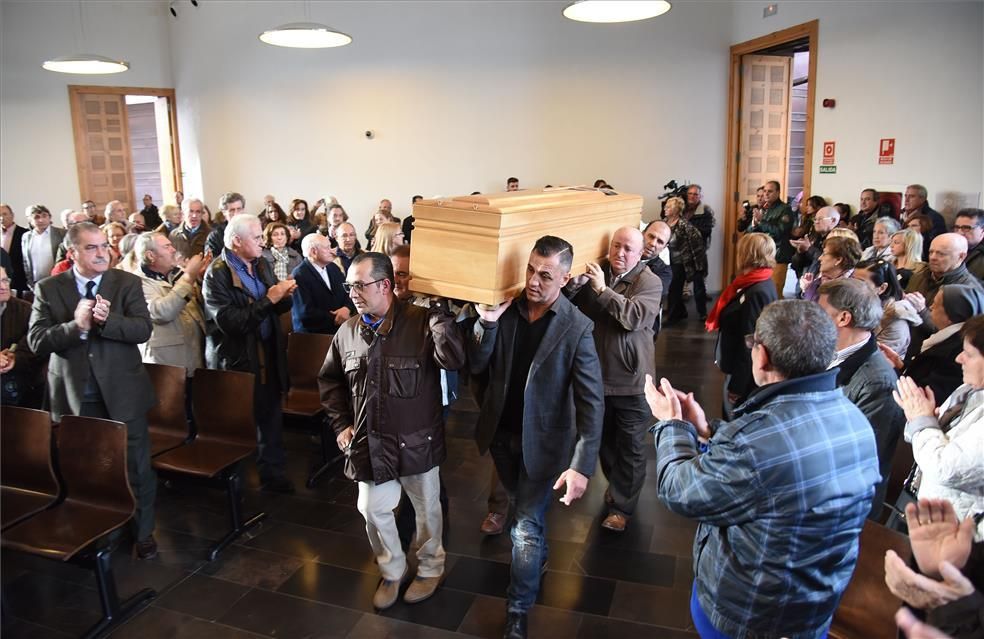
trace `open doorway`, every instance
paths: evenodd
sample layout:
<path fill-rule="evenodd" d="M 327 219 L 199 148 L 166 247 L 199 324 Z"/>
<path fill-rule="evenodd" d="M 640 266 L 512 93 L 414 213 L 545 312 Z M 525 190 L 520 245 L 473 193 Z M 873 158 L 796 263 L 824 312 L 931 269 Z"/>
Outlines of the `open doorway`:
<path fill-rule="evenodd" d="M 729 120 L 727 146 L 726 192 L 733 196 L 726 199 L 724 257 L 722 264 L 722 283 L 730 282 L 735 275 L 735 250 L 738 238 L 737 225 L 743 201 L 754 201 L 756 189 L 770 179 L 782 184 L 781 197 L 791 202 L 800 193 L 809 194 L 811 180 L 818 21 L 811 21 L 731 47 L 731 74 L 729 86 Z"/>
<path fill-rule="evenodd" d="M 170 89 L 92 86 L 69 86 L 80 191 L 80 201 L 92 200 L 100 210 L 111 200 L 121 200 L 129 213 L 144 209 L 142 199 L 145 194 L 150 194 L 154 205 L 159 208 L 165 204 L 173 204 L 174 192 L 182 189 L 174 90 Z"/>

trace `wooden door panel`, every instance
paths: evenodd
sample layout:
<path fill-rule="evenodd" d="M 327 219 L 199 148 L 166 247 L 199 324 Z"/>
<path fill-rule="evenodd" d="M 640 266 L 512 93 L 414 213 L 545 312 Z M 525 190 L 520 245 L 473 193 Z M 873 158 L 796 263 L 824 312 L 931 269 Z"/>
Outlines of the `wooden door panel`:
<path fill-rule="evenodd" d="M 738 181 L 740 199 L 754 200 L 756 189 L 769 180 L 776 180 L 786 187 L 788 149 L 789 145 L 788 132 L 790 109 L 792 58 L 781 56 L 745 55 L 742 59 L 742 78 L 740 112 Z"/>
<path fill-rule="evenodd" d="M 74 119 L 77 156 L 81 165 L 79 169 L 81 200 L 92 199 L 100 209 L 110 200 L 119 199 L 129 211 L 137 210 L 132 194 L 132 161 L 130 155 L 125 109 L 125 96 L 121 94 L 75 93 L 72 111 L 78 114 Z"/>

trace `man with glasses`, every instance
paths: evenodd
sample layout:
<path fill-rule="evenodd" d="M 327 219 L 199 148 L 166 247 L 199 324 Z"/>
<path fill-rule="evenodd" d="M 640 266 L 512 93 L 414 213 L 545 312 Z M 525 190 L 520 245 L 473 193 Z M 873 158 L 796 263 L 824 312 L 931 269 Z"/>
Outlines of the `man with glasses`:
<path fill-rule="evenodd" d="M 286 456 L 282 435 L 281 393 L 287 389 L 286 338 L 281 328 L 280 315 L 290 312 L 292 305 L 291 295 L 297 286 L 293 278 L 278 282 L 270 263 L 262 258 L 263 240 L 260 220 L 254 215 L 237 211 L 224 229 L 224 250 L 219 258 L 215 258 L 204 279 L 203 294 L 208 322 L 211 326 L 207 332 L 206 361 L 208 368 L 246 372 L 254 374 L 254 408 L 258 439 L 257 465 L 263 492 L 294 493 L 294 486 L 286 475 Z"/>
<path fill-rule="evenodd" d="M 50 356 L 48 367 L 48 405 L 54 422 L 60 421 L 63 415 L 76 415 L 116 420 L 126 424 L 128 478 L 137 503 L 133 522 L 136 557 L 148 560 L 157 555 L 157 545 L 153 537 L 156 478 L 151 466 L 147 411 L 156 404 L 154 388 L 142 363 L 138 346 L 151 338 L 152 324 L 139 278 L 123 270 L 110 268 L 110 248 L 104 233 L 91 222 L 80 222 L 68 229 L 69 254 L 74 264 L 70 270 L 42 281 L 37 285 L 28 338 L 31 350 L 42 358 Z"/>
<path fill-rule="evenodd" d="M 967 241 L 968 249 L 964 264 L 968 270 L 980 281 L 984 281 L 984 209 L 974 208 L 965 208 L 957 212 L 952 232 L 962 235 Z"/>
<path fill-rule="evenodd" d="M 790 239 L 788 243 L 796 249 L 796 254 L 791 258 L 790 265 L 794 270 L 797 280 L 806 272 L 817 274 L 819 267 L 819 257 L 823 251 L 823 244 L 829 232 L 838 226 L 840 219 L 840 213 L 834 206 L 827 206 L 822 208 L 815 214 L 813 232 L 799 239 Z"/>
<path fill-rule="evenodd" d="M 858 540 L 880 478 L 874 433 L 865 416 L 836 388 L 837 370 L 827 370 L 835 354 L 837 330 L 820 305 L 803 300 L 786 300 L 768 304 L 757 320 L 754 334 L 747 337 L 757 389 L 735 412 L 733 421 L 709 421 L 691 394 L 677 390 L 664 378 L 657 389 L 650 378 L 646 384 L 647 401 L 658 422 L 654 425 L 659 499 L 674 513 L 700 521 L 694 546 L 694 584 L 690 606 L 693 622 L 701 637 L 729 636 L 824 637 L 840 598 L 849 583 L 858 557 Z"/>
<path fill-rule="evenodd" d="M 440 502 L 439 466 L 446 457 L 440 369 L 457 370 L 465 364 L 465 335 L 443 302 L 424 308 L 399 300 L 394 293 L 395 274 L 389 257 L 375 251 L 356 255 L 347 273 L 345 287 L 359 315 L 339 326 L 319 376 L 321 400 L 345 458 L 345 475 L 359 484 L 358 509 L 365 519 L 368 538 L 383 577 L 372 600 L 377 609 L 387 609 L 395 603 L 408 568 L 393 512 L 405 490 L 416 512 L 416 576 L 404 595 L 405 603 L 418 603 L 433 595 L 444 573 L 445 553 L 442 540 L 443 520 Z"/>

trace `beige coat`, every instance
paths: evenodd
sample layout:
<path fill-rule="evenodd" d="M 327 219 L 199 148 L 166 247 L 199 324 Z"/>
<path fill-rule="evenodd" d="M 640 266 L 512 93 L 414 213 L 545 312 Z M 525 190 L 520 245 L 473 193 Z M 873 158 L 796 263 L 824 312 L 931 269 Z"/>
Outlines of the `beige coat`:
<path fill-rule="evenodd" d="M 139 346 L 144 363 L 156 363 L 184 367 L 187 376 L 191 377 L 195 369 L 204 367 L 204 338 L 205 326 L 204 315 L 201 305 L 201 292 L 199 286 L 180 279 L 173 284 L 148 277 L 138 266 L 135 274 L 141 278 L 142 287 L 153 325 L 152 335 L 148 341 Z"/>

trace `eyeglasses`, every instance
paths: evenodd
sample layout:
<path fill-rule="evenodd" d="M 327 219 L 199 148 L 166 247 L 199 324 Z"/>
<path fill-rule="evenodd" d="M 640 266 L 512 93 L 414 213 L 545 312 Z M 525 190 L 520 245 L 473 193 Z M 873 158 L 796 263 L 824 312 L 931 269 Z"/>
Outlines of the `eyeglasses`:
<path fill-rule="evenodd" d="M 367 286 L 381 282 L 386 280 L 386 278 L 382 278 L 374 281 L 364 283 L 360 282 L 349 283 L 347 282 L 343 283 L 343 288 L 346 293 L 351 293 L 352 289 L 361 294 Z"/>
<path fill-rule="evenodd" d="M 9 285 L 11 281 L 10 278 L 3 277 L 1 278 L 0 279 L 0 284 L 5 285 Z"/>
<path fill-rule="evenodd" d="M 975 230 L 979 226 L 958 225 L 953 226 L 953 231 L 958 232 L 971 232 Z"/>
<path fill-rule="evenodd" d="M 762 344 L 763 342 L 756 337 L 755 334 L 748 334 L 744 336 L 744 340 L 746 347 L 750 350 L 754 349 L 756 344 Z"/>

